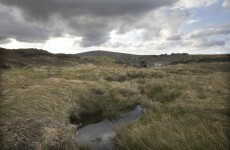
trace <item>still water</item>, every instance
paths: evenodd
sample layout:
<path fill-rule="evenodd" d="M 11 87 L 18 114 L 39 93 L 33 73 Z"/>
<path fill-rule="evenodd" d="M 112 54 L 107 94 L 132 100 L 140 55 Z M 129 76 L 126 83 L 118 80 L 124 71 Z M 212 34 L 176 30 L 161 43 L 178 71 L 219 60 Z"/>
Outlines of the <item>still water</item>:
<path fill-rule="evenodd" d="M 139 105 L 137 105 L 133 110 L 129 112 L 124 114 L 118 118 L 115 119 L 111 121 L 111 120 L 106 119 L 98 123 L 88 125 L 84 127 L 79 129 L 77 133 L 77 139 L 79 144 L 82 145 L 86 145 L 92 150 L 108 150 L 112 149 L 113 145 L 112 141 L 111 140 L 116 134 L 116 133 L 113 128 L 114 125 L 119 127 L 120 126 L 131 122 L 136 120 L 141 117 L 145 110 L 144 108 Z"/>

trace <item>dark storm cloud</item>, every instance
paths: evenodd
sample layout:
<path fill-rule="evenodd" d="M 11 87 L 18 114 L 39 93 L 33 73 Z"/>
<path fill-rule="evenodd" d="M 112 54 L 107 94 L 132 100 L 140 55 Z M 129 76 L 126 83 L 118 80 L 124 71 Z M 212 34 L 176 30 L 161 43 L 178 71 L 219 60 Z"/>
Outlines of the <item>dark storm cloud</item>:
<path fill-rule="evenodd" d="M 68 26 L 70 29 L 69 33 L 70 32 L 73 35 L 79 36 L 83 37 L 80 44 L 83 47 L 87 47 L 99 45 L 103 43 L 109 39 L 109 32 L 115 28 L 113 27 L 117 26 L 109 19 L 111 18 L 106 18 L 86 16 L 82 16 L 80 17 L 74 18 L 68 21 Z"/>
<path fill-rule="evenodd" d="M 80 42 L 80 46 L 84 47 L 88 47 L 102 44 L 103 43 L 108 39 L 109 39 L 108 35 L 104 34 L 106 35 L 101 35 L 101 33 L 98 37 L 97 34 L 92 34 L 89 36 L 84 36 L 82 40 L 82 42 Z"/>
<path fill-rule="evenodd" d="M 24 22 L 22 22 L 18 20 L 11 14 L 7 11 L 3 9 L 1 10 L 0 11 L 0 19 L 1 17 L 0 26 L 0 41 L 4 41 L 7 42 L 9 38 L 13 38 L 19 41 L 32 42 L 42 42 L 49 37 L 49 35 L 50 31 L 46 29 L 39 27 L 35 25 L 31 25 Z"/>
<path fill-rule="evenodd" d="M 47 39 L 49 35 L 53 34 L 46 25 L 48 21 L 49 24 L 56 16 L 59 20 L 53 24 L 56 24 L 62 22 L 66 22 L 65 27 L 64 25 L 62 31 L 69 34 L 83 37 L 81 45 L 84 46 L 94 46 L 99 45 L 103 43 L 109 39 L 109 32 L 114 29 L 117 29 L 121 22 L 124 22 L 124 16 L 128 16 L 130 18 L 137 18 L 141 16 L 152 10 L 165 6 L 169 6 L 175 3 L 178 0 L 0 0 L 0 5 L 3 5 L 15 9 L 21 13 L 23 19 L 26 25 L 20 24 L 18 28 L 13 29 L 13 26 L 1 25 L 0 27 L 0 31 L 4 31 L 6 27 L 5 35 L 0 36 L 11 36 L 21 41 L 31 40 L 34 41 L 38 40 Z M 44 26 L 40 29 L 29 26 L 30 22 L 42 25 Z M 18 23 L 12 20 L 11 19 L 12 23 Z M 34 38 L 33 35 L 37 35 Z"/>
<path fill-rule="evenodd" d="M 221 27 L 217 28 L 213 28 L 201 30 L 192 34 L 191 34 L 190 38 L 197 38 L 209 36 L 216 35 L 222 35 L 220 34 L 225 35 L 230 34 L 230 25 L 225 25 L 227 26 L 223 26 L 220 28 Z"/>
<path fill-rule="evenodd" d="M 10 38 L 9 40 L 6 36 L 1 36 L 0 34 L 0 44 L 5 44 L 9 42 L 10 42 Z"/>
<path fill-rule="evenodd" d="M 166 39 L 172 41 L 177 41 L 181 40 L 181 36 L 179 35 L 173 35 L 175 36 L 171 36 Z"/>
<path fill-rule="evenodd" d="M 163 6 L 167 6 L 172 4 L 176 2 L 178 0 L 1 0 L 0 2 L 5 5 L 14 7 L 20 9 L 25 15 L 35 19 L 44 19 L 44 20 L 48 19 L 51 15 L 55 14 L 59 14 L 67 17 L 79 15 L 91 14 L 101 16 L 107 16 L 122 15 L 126 14 L 133 15 L 143 12 L 146 12 Z"/>
<path fill-rule="evenodd" d="M 195 45 L 199 47 L 206 48 L 216 46 L 224 46 L 225 45 L 225 41 L 219 40 L 212 40 L 202 39 L 204 40 L 200 40 L 200 42 L 196 44 Z"/>

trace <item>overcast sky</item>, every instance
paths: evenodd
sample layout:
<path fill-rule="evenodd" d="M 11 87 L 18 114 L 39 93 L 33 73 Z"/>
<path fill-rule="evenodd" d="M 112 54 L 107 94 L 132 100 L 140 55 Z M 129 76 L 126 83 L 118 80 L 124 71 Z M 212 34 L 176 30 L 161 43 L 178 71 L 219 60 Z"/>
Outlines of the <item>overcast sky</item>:
<path fill-rule="evenodd" d="M 180 53 L 184 52 L 192 54 L 230 53 L 230 0 L 0 0 L 0 47 L 9 48 L 33 48 L 44 49 L 54 53 L 76 53 L 94 50 L 105 50 L 138 54 L 149 54 Z"/>

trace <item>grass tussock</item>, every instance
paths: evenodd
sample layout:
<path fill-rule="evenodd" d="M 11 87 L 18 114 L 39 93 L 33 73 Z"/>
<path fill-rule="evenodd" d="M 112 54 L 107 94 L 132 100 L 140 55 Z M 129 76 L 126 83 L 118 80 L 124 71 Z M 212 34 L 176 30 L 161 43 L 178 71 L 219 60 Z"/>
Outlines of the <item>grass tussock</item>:
<path fill-rule="evenodd" d="M 49 67 L 41 66 L 26 68 L 13 68 L 3 71 L 1 77 L 1 84 L 3 101 L 1 101 L 1 106 L 0 131 L 2 139 L 0 143 L 0 147 L 4 150 L 13 149 L 33 149 L 37 150 L 44 149 L 84 149 L 77 143 L 76 134 L 77 130 L 80 126 L 99 121 L 105 118 L 110 118 L 118 116 L 127 111 L 135 105 L 140 104 L 146 108 L 146 114 L 140 119 L 132 123 L 117 130 L 117 135 L 114 140 L 115 149 L 124 149 L 128 150 L 143 149 L 202 149 L 229 149 L 229 107 L 229 79 L 230 67 L 228 62 L 208 63 L 181 64 L 154 68 L 137 68 L 115 64 L 110 58 L 103 58 L 104 62 L 91 64 L 80 64 L 75 66 L 61 67 Z M 97 59 L 89 58 L 93 61 L 98 61 Z"/>
<path fill-rule="evenodd" d="M 191 150 L 196 149 L 207 149 L 207 147 L 210 149 L 227 149 L 229 145 L 229 141 L 225 134 L 225 128 L 228 126 L 223 126 L 219 123 L 205 120 L 195 116 L 190 115 L 185 117 L 175 117 L 175 115 L 166 113 L 157 114 L 152 112 L 148 114 L 148 120 L 151 116 L 151 120 L 146 121 L 142 120 L 143 122 L 132 125 L 119 130 L 115 140 L 116 145 L 116 149 L 136 150 L 141 149 L 150 149 L 148 150 L 157 149 L 163 149 L 161 150 L 170 149 L 187 149 Z"/>

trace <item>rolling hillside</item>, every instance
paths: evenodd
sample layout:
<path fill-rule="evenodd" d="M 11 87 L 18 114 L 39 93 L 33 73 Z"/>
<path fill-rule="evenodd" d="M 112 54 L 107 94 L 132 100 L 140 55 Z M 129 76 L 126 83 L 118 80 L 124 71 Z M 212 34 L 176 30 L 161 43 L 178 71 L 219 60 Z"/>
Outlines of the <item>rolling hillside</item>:
<path fill-rule="evenodd" d="M 150 67 L 181 63 L 206 62 L 226 62 L 230 61 L 230 55 L 189 55 L 185 53 L 179 54 L 181 53 L 174 53 L 170 55 L 165 54 L 161 55 L 136 55 L 130 54 L 120 53 L 105 51 L 91 51 L 82 53 L 74 54 L 54 54 L 47 52 L 49 51 L 34 49 L 8 49 L 0 48 L 0 68 L 10 68 L 15 66 L 19 67 L 38 66 L 71 66 L 79 64 L 85 64 L 89 63 L 94 64 L 104 64 L 106 60 L 101 58 L 109 58 L 114 60 L 118 64 L 122 64 L 129 65 L 137 67 Z"/>

